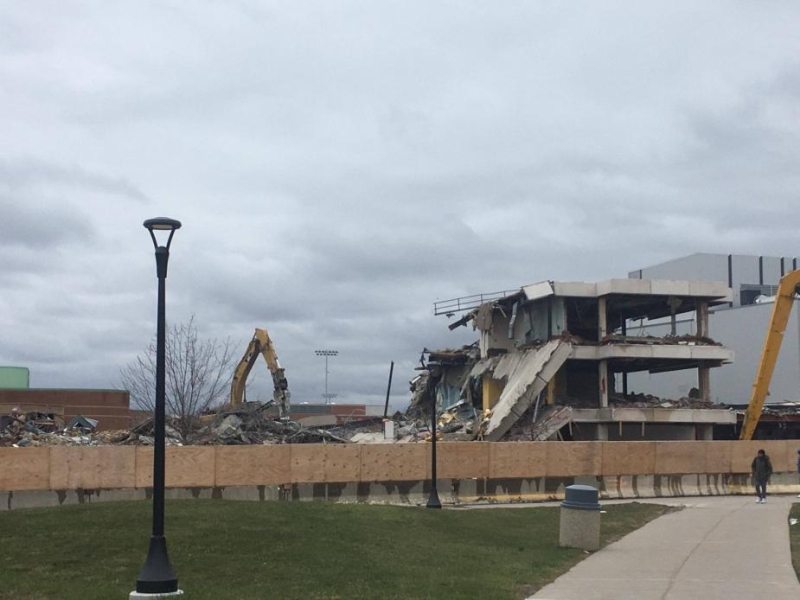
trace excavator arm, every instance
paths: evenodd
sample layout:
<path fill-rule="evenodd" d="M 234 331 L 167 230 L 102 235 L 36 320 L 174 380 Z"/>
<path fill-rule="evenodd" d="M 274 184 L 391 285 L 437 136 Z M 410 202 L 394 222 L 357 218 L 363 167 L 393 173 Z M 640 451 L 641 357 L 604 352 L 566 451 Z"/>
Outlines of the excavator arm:
<path fill-rule="evenodd" d="M 751 440 L 761 415 L 776 364 L 794 299 L 800 285 L 800 270 L 795 270 L 783 276 L 780 281 L 757 372 L 753 385 L 751 397 L 740 434 L 740 440 Z"/>
<path fill-rule="evenodd" d="M 230 403 L 232 407 L 243 404 L 247 377 L 260 354 L 265 359 L 273 381 L 273 399 L 278 407 L 280 419 L 289 419 L 290 395 L 284 370 L 280 365 L 271 339 L 265 329 L 256 328 L 254 335 L 247 348 L 232 377 Z"/>

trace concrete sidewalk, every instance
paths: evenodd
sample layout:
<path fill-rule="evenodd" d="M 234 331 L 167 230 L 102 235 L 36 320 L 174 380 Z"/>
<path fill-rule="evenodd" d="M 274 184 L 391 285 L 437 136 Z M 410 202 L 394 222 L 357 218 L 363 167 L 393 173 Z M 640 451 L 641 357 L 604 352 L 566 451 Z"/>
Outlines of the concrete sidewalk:
<path fill-rule="evenodd" d="M 652 499 L 654 503 L 686 506 L 684 510 L 665 515 L 592 555 L 530 598 L 538 600 L 779 600 L 800 600 L 800 586 L 791 563 L 788 529 L 788 513 L 795 496 L 771 496 L 766 504 L 756 504 L 753 496 L 728 496 L 666 499 Z"/>

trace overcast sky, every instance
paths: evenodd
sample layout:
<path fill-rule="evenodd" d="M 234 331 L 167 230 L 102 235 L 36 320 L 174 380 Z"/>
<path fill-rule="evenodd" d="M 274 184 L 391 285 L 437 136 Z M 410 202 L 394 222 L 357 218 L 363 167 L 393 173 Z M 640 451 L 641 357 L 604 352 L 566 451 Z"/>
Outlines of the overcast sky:
<path fill-rule="evenodd" d="M 165 215 L 183 222 L 173 241 L 167 290 L 167 320 L 184 321 L 194 314 L 202 336 L 234 338 L 242 350 L 257 326 L 270 330 L 296 402 L 321 400 L 325 362 L 313 350 L 334 349 L 328 386 L 339 402 L 383 403 L 390 361 L 396 362 L 392 402 L 402 409 L 422 348 L 457 347 L 476 338 L 470 329 L 449 332 L 447 317 L 432 315 L 435 300 L 512 288 L 545 279 L 593 281 L 625 276 L 632 270 L 698 251 L 791 256 L 799 255 L 800 136 L 800 4 L 794 1 L 734 2 L 416 2 L 100 1 L 0 1 L 0 364 L 30 367 L 32 387 L 119 388 L 119 370 L 146 347 L 155 330 L 156 280 L 152 245 L 141 221 Z M 270 395 L 268 373 L 258 364 L 249 397 Z"/>

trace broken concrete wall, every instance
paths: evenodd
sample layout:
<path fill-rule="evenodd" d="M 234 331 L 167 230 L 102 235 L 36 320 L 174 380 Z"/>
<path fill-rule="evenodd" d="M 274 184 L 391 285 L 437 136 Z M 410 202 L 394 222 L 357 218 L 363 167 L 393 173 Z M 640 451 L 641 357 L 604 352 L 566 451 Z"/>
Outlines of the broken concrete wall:
<path fill-rule="evenodd" d="M 441 376 L 436 384 L 435 389 L 437 412 L 441 412 L 450 408 L 464 399 L 465 389 L 465 383 L 469 373 L 469 366 L 450 366 L 441 369 Z"/>
<path fill-rule="evenodd" d="M 475 316 L 474 323 L 480 334 L 479 340 L 481 357 L 485 358 L 500 352 L 512 352 L 522 347 L 534 344 L 539 345 L 559 336 L 566 330 L 566 313 L 564 298 L 553 297 L 533 303 L 520 299 L 508 305 L 501 305 L 492 302 L 484 304 Z"/>
<path fill-rule="evenodd" d="M 523 316 L 520 320 L 523 325 L 520 331 L 516 332 L 515 339 L 517 346 L 535 343 L 542 343 L 554 337 L 559 337 L 566 329 L 566 317 L 565 302 L 563 298 L 552 297 L 545 300 L 533 303 L 529 302 L 521 303 L 519 311 Z"/>
<path fill-rule="evenodd" d="M 493 410 L 485 431 L 485 440 L 496 441 L 510 429 L 531 406 L 538 395 L 542 393 L 550 380 L 563 365 L 571 353 L 572 348 L 570 344 L 559 340 L 552 340 L 542 347 L 482 361 L 472 370 L 473 376 L 491 371 L 493 378 L 505 380 L 505 386 Z"/>
<path fill-rule="evenodd" d="M 491 319 L 491 323 L 487 328 L 478 327 L 480 332 L 479 343 L 481 357 L 486 357 L 498 352 L 512 352 L 515 348 L 513 334 L 513 330 L 509 336 L 511 321 L 511 313 L 504 313 L 499 310 L 494 310 Z"/>

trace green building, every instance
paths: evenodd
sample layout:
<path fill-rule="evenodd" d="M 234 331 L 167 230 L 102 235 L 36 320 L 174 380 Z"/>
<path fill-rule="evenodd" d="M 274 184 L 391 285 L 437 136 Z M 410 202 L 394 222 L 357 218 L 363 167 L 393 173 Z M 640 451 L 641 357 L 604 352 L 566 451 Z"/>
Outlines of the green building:
<path fill-rule="evenodd" d="M 25 367 L 0 366 L 0 389 L 29 389 L 30 381 L 30 376 L 29 369 Z"/>

